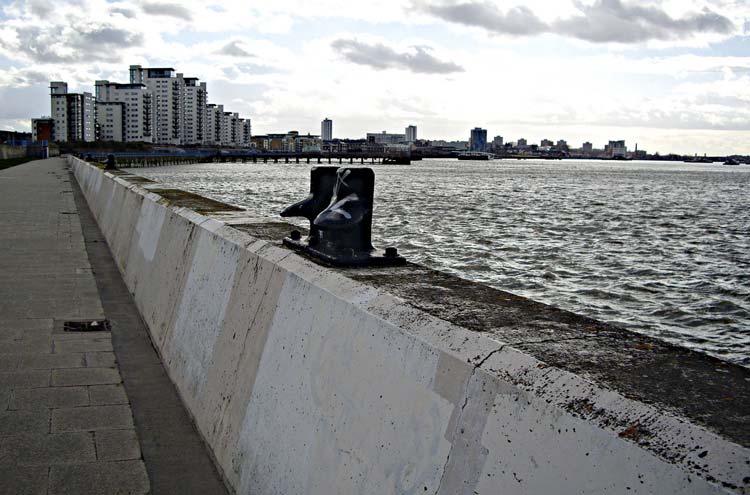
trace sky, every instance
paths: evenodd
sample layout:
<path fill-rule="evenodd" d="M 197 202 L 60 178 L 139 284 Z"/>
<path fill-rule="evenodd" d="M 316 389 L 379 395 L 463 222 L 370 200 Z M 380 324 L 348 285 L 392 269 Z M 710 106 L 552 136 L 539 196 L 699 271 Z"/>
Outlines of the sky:
<path fill-rule="evenodd" d="M 71 91 L 92 91 L 96 79 L 127 83 L 129 64 L 170 68 L 208 83 L 209 101 L 253 120 L 253 134 L 294 130 L 319 134 L 321 119 L 332 118 L 335 137 L 361 138 L 368 132 L 403 132 L 406 125 L 417 125 L 419 139 L 467 140 L 471 127 L 487 128 L 489 137 L 503 136 L 506 142 L 524 138 L 531 142 L 564 139 L 575 148 L 588 140 L 601 149 L 608 140 L 622 139 L 650 152 L 696 154 L 750 154 L 750 0 L 367 0 L 294 0 L 214 1 L 0 0 L 0 129 L 29 130 L 31 118 L 49 114 L 48 81 L 67 80 Z"/>

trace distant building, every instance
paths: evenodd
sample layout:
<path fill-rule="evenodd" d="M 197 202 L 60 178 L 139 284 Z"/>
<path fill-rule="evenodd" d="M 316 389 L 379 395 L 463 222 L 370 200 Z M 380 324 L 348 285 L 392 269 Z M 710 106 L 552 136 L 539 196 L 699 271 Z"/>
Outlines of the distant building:
<path fill-rule="evenodd" d="M 154 68 L 144 68 L 139 65 L 130 65 L 130 84 L 144 84 L 153 97 L 152 104 L 154 127 L 154 143 L 165 144 L 182 144 L 181 139 L 182 119 L 181 104 L 182 86 L 184 79 L 175 77 L 173 68 L 160 67 Z"/>
<path fill-rule="evenodd" d="M 582 149 L 582 152 L 589 154 L 591 154 L 593 151 L 593 146 L 591 142 L 584 142 L 581 149 Z"/>
<path fill-rule="evenodd" d="M 243 119 L 242 127 L 243 125 L 242 134 L 242 147 L 251 147 L 251 142 L 252 132 L 251 134 L 252 127 L 250 118 Z"/>
<path fill-rule="evenodd" d="M 405 130 L 405 140 L 410 143 L 414 143 L 417 139 L 417 127 L 414 125 L 409 125 Z"/>
<path fill-rule="evenodd" d="M 31 119 L 31 139 L 34 141 L 40 141 L 44 140 L 51 141 L 53 140 L 53 135 L 54 119 L 47 117 L 40 118 Z"/>
<path fill-rule="evenodd" d="M 430 146 L 434 148 L 441 148 L 465 151 L 469 147 L 469 143 L 466 141 L 452 141 L 438 140 L 430 141 Z"/>
<path fill-rule="evenodd" d="M 542 139 L 540 145 L 542 147 L 552 147 L 554 144 L 552 140 L 546 139 Z"/>
<path fill-rule="evenodd" d="M 96 102 L 96 118 L 97 140 L 104 141 L 114 141 L 121 142 L 125 141 L 125 104 L 122 102 Z"/>
<path fill-rule="evenodd" d="M 487 145 L 487 130 L 478 127 L 471 130 L 470 135 L 470 142 L 469 140 L 470 151 L 479 151 L 481 152 L 486 151 Z"/>
<path fill-rule="evenodd" d="M 400 144 L 406 141 L 406 134 L 390 134 L 385 132 L 387 131 L 383 131 L 380 133 L 367 133 L 367 141 L 371 143 L 382 145 L 396 144 Z"/>
<path fill-rule="evenodd" d="M 53 140 L 60 142 L 78 141 L 93 142 L 96 137 L 94 96 L 90 93 L 68 93 L 67 83 L 59 81 L 50 82 L 51 116 L 54 122 L 53 131 Z"/>
<path fill-rule="evenodd" d="M 495 136 L 493 139 L 492 143 L 495 148 L 502 148 L 504 144 L 504 141 L 503 136 Z"/>
<path fill-rule="evenodd" d="M 206 106 L 205 129 L 204 144 L 217 146 L 221 144 L 221 130 L 224 112 L 223 109 L 223 105 L 207 104 Z"/>
<path fill-rule="evenodd" d="M 562 151 L 566 151 L 569 149 L 568 145 L 566 141 L 561 139 L 562 140 L 558 140 L 556 145 L 557 149 Z"/>
<path fill-rule="evenodd" d="M 250 137 L 250 142 L 252 147 L 261 150 L 268 150 L 270 146 L 268 136 L 264 135 L 256 135 Z"/>
<path fill-rule="evenodd" d="M 332 126 L 333 124 L 331 119 L 325 118 L 321 123 L 321 139 L 324 141 L 330 141 L 333 139 Z"/>
<path fill-rule="evenodd" d="M 605 154 L 610 157 L 615 158 L 622 158 L 626 157 L 627 153 L 627 149 L 624 140 L 619 140 L 617 141 L 610 141 L 605 147 Z"/>
<path fill-rule="evenodd" d="M 207 92 L 207 86 L 205 82 L 198 82 L 198 78 L 183 78 L 183 74 L 177 73 L 177 87 L 182 90 L 179 120 L 180 130 L 179 137 L 181 144 L 204 144 L 206 136 Z"/>
<path fill-rule="evenodd" d="M 528 143 L 526 139 L 525 138 L 521 138 L 517 140 L 516 146 L 517 148 L 522 149 L 528 148 Z"/>
<path fill-rule="evenodd" d="M 95 92 L 97 104 L 97 126 L 99 130 L 99 139 L 132 142 L 153 142 L 153 133 L 152 95 L 143 84 L 127 84 L 115 83 L 105 80 L 96 80 L 95 85 Z M 117 110 L 117 106 L 122 107 Z"/>

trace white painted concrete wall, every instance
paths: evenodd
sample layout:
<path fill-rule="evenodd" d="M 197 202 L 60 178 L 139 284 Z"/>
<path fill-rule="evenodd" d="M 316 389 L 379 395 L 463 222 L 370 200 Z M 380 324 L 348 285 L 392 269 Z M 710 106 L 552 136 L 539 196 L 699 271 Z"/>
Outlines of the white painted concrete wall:
<path fill-rule="evenodd" d="M 392 296 L 314 264 L 282 248 L 257 239 L 189 210 L 170 206 L 157 195 L 71 157 L 70 163 L 147 325 L 169 373 L 231 487 L 241 494 L 572 494 L 628 493 L 685 494 L 742 493 L 750 455 L 747 450 L 691 423 L 599 387 L 578 376 L 542 364 L 524 353 L 416 310 Z M 639 423 L 658 433 L 647 447 L 621 437 L 622 425 Z M 603 413 L 585 420 L 564 406 L 577 398 Z M 740 488 L 722 488 L 722 481 Z M 679 447 L 690 437 L 689 447 Z"/>

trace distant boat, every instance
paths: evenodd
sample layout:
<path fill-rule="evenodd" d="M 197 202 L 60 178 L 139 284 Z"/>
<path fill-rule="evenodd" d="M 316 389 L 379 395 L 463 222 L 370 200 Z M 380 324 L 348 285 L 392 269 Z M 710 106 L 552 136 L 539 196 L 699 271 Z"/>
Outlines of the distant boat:
<path fill-rule="evenodd" d="M 481 152 L 464 152 L 457 155 L 458 160 L 479 160 L 486 161 L 490 160 L 491 155 L 489 153 Z"/>
<path fill-rule="evenodd" d="M 733 166 L 740 165 L 740 162 L 733 158 L 729 158 L 722 164 L 727 165 L 731 165 Z"/>

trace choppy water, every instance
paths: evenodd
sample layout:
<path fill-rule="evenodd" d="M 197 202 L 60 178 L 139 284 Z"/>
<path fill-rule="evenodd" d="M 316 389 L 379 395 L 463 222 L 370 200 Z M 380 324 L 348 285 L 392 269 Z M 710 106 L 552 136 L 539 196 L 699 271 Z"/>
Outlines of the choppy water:
<path fill-rule="evenodd" d="M 750 167 L 675 163 L 575 161 L 524 161 L 460 162 L 453 160 L 424 160 L 409 166 L 375 166 L 377 188 L 373 235 L 377 246 L 394 245 L 410 260 L 521 295 L 705 351 L 750 367 Z M 309 166 L 289 164 L 202 164 L 134 170 L 137 174 L 247 208 L 262 215 L 277 218 L 280 209 L 306 196 L 309 189 Z"/>

